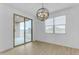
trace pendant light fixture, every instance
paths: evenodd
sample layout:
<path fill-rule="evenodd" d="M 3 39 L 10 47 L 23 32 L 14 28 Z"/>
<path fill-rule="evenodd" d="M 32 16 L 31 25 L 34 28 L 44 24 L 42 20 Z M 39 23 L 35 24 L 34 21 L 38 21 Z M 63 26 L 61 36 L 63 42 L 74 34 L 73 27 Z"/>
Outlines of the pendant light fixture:
<path fill-rule="evenodd" d="M 49 12 L 45 7 L 44 9 L 44 4 L 42 2 L 42 8 L 41 8 L 37 10 L 37 14 L 36 15 L 38 20 L 45 21 L 49 16 Z"/>

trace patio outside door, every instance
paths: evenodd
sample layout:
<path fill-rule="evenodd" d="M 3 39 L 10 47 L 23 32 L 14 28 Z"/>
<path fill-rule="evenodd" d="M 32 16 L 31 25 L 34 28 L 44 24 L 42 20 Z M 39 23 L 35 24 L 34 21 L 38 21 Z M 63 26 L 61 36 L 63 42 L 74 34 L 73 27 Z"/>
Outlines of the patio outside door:
<path fill-rule="evenodd" d="M 27 43 L 27 42 L 31 42 L 32 40 L 32 25 L 31 27 L 32 23 L 32 20 L 28 18 L 15 14 L 14 15 L 14 32 L 13 30 L 14 34 L 13 38 L 14 36 L 14 42 L 13 40 L 14 46 L 16 46 Z"/>

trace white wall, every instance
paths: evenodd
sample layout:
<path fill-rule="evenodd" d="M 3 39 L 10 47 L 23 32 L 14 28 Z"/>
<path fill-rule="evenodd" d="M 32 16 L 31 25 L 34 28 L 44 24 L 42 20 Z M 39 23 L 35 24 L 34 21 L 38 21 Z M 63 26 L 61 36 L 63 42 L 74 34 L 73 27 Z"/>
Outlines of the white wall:
<path fill-rule="evenodd" d="M 8 49 L 13 48 L 13 13 L 16 13 L 27 17 L 32 18 L 32 15 L 25 13 L 23 13 L 23 12 L 12 8 L 7 6 L 4 4 L 0 4 L 0 51 L 3 51 Z"/>
<path fill-rule="evenodd" d="M 61 15 L 66 15 L 66 34 L 49 34 L 45 33 L 45 26 L 44 22 L 38 21 L 36 21 L 36 26 L 35 24 L 36 32 L 34 35 L 36 34 L 35 39 L 36 40 L 46 42 L 60 45 L 65 46 L 71 47 L 74 48 L 79 48 L 79 6 L 76 7 L 70 8 L 69 8 L 58 11 L 51 14 L 50 13 L 50 17 L 53 16 L 51 17 Z M 36 20 L 37 20 L 37 19 L 36 18 Z"/>

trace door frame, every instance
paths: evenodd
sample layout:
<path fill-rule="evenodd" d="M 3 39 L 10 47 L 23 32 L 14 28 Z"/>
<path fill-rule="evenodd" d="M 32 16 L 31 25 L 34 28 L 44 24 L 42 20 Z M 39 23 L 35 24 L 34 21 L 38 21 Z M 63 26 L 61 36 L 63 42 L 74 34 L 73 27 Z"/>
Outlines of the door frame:
<path fill-rule="evenodd" d="M 13 47 L 20 46 L 20 45 L 24 45 L 25 44 L 33 41 L 33 20 L 27 17 L 14 13 L 13 16 Z M 15 45 L 15 16 L 19 16 L 24 18 L 24 43 L 19 45 Z M 25 42 L 25 33 L 26 35 L 25 30 L 25 19 L 31 20 L 31 41 L 27 42 Z"/>

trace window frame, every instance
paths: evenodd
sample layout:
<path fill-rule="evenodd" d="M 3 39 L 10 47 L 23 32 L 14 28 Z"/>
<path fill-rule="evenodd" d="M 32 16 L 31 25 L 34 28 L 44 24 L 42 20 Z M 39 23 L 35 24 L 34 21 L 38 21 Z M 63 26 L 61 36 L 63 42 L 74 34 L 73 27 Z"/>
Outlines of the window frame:
<path fill-rule="evenodd" d="M 45 29 L 45 33 L 50 34 L 66 34 L 66 24 L 67 18 L 66 17 L 68 16 L 64 15 L 60 15 L 56 16 L 53 16 L 53 23 L 52 21 L 53 25 L 51 25 L 53 28 L 53 33 L 50 33 L 46 32 L 46 27 Z M 60 16 L 65 16 L 65 24 L 59 24 L 55 25 L 55 17 L 62 17 Z M 65 33 L 56 33 L 55 28 L 56 26 L 60 26 L 58 25 L 64 25 L 65 27 Z M 47 26 L 46 23 L 45 26 Z"/>

